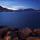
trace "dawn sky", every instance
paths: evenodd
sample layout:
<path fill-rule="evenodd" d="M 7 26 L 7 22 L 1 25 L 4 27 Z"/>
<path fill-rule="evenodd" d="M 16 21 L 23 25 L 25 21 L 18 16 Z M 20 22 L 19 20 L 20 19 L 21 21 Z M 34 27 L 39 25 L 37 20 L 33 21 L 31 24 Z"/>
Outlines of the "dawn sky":
<path fill-rule="evenodd" d="M 15 10 L 18 9 L 22 9 L 25 8 L 23 9 L 28 8 L 39 9 L 40 9 L 40 0 L 0 0 L 0 6 L 4 6 L 3 7 Z"/>

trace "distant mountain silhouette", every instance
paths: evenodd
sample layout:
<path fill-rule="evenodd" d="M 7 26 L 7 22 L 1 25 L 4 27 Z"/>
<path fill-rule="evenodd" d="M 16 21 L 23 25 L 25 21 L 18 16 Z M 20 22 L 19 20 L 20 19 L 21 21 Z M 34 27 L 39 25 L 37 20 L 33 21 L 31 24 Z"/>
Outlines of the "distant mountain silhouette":
<path fill-rule="evenodd" d="M 31 11 L 40 11 L 40 10 L 37 10 L 30 8 L 26 9 L 23 9 L 15 10 L 19 12 L 29 11 L 33 12 Z"/>
<path fill-rule="evenodd" d="M 35 9 L 29 8 L 28 9 L 24 9 L 24 11 L 35 11 Z"/>
<path fill-rule="evenodd" d="M 12 12 L 14 11 L 6 8 L 2 8 L 4 7 L 0 6 L 0 12 Z"/>
<path fill-rule="evenodd" d="M 13 10 L 5 8 L 4 9 L 1 5 L 0 8 L 0 12 L 19 12 L 30 11 L 40 11 L 40 10 L 36 10 L 31 8 L 25 9 Z"/>

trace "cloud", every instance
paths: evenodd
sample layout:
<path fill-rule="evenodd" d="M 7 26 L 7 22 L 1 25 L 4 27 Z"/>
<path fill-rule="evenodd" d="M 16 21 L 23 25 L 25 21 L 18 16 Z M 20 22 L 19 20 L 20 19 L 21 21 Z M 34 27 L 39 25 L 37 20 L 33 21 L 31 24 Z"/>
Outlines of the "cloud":
<path fill-rule="evenodd" d="M 18 6 L 20 5 L 12 6 L 7 6 L 1 5 L 5 8 L 6 8 L 14 10 L 22 9 L 26 9 L 26 7 L 24 6 Z"/>
<path fill-rule="evenodd" d="M 0 5 L 7 8 L 14 9 L 16 9 L 23 8 L 21 9 L 26 8 L 32 8 L 39 9 L 40 7 L 40 0 L 35 1 L 37 0 L 0 0 Z"/>
<path fill-rule="evenodd" d="M 5 0 L 6 1 L 2 0 L 4 1 L 0 2 L 0 5 L 4 7 L 5 8 L 16 10 L 19 9 L 23 8 L 21 9 L 25 8 L 27 8 L 18 2 L 9 1 Z"/>

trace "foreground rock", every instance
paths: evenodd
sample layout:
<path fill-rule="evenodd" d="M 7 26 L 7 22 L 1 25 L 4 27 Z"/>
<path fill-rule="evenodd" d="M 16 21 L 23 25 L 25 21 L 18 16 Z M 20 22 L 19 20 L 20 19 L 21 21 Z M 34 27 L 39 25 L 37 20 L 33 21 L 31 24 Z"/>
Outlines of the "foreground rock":
<path fill-rule="evenodd" d="M 40 38 L 38 37 L 29 37 L 25 40 L 40 40 Z"/>
<path fill-rule="evenodd" d="M 22 40 L 28 37 L 29 37 L 30 33 L 32 33 L 32 30 L 29 28 L 24 28 L 20 30 L 19 31 L 19 38 Z"/>
<path fill-rule="evenodd" d="M 0 40 L 3 39 L 1 40 L 5 39 L 3 40 L 9 40 L 7 39 L 12 40 L 40 40 L 40 29 L 31 29 L 26 27 L 26 28 L 19 29 L 13 28 L 15 29 L 5 28 L 1 28 L 0 31 Z M 38 37 L 38 35 L 39 35 L 39 36 Z"/>

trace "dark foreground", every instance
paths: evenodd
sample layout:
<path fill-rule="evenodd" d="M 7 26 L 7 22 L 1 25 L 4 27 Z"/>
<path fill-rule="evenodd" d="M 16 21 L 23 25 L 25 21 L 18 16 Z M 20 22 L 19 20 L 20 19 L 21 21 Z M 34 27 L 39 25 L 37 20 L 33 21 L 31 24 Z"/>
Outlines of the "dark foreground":
<path fill-rule="evenodd" d="M 0 28 L 0 40 L 40 40 L 40 29 L 39 28 L 35 29 L 27 28 L 28 27 L 20 29 L 15 28 L 11 29 L 12 28 Z"/>

